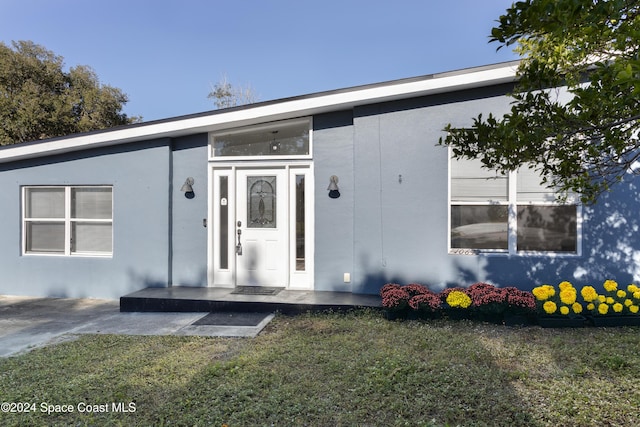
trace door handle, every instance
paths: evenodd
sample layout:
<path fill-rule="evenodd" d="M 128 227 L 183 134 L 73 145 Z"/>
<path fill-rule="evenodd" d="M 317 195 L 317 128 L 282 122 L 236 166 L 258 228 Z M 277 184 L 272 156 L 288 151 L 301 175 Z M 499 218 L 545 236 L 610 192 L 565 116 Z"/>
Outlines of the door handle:
<path fill-rule="evenodd" d="M 238 255 L 242 255 L 242 250 L 241 237 L 242 231 L 240 227 L 241 227 L 241 221 L 237 221 L 237 237 L 236 254 Z"/>

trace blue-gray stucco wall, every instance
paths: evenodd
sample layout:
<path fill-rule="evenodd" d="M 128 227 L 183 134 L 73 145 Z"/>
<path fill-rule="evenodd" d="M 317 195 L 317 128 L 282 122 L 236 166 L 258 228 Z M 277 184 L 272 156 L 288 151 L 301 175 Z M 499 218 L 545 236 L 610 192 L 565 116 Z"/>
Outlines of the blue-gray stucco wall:
<path fill-rule="evenodd" d="M 171 182 L 173 187 L 169 190 L 172 200 L 172 212 L 170 249 L 171 259 L 170 284 L 176 286 L 207 286 L 207 229 L 203 224 L 203 219 L 207 219 L 208 195 L 209 189 L 207 171 L 207 134 L 198 134 L 173 140 L 172 149 L 172 177 Z M 194 178 L 194 197 L 190 199 L 180 190 L 188 177 Z"/>
<path fill-rule="evenodd" d="M 316 116 L 313 121 L 314 125 L 313 139 L 314 149 L 315 199 L 315 254 L 314 259 L 315 273 L 314 286 L 316 290 L 352 292 L 352 283 L 343 283 L 343 273 L 352 273 L 354 262 L 354 202 L 355 198 L 354 183 L 355 179 L 354 174 L 353 116 L 351 110 Z M 337 198 L 328 198 L 328 189 L 330 178 L 334 175 L 338 177 L 338 185 L 341 196 Z"/>
<path fill-rule="evenodd" d="M 173 140 L 163 139 L 115 147 L 104 148 L 19 162 L 0 166 L 0 205 L 4 207 L 0 212 L 0 234 L 4 242 L 0 246 L 0 294 L 69 297 L 116 298 L 145 287 L 164 287 L 172 284 L 196 286 L 206 286 L 206 231 L 201 220 L 207 217 L 207 176 L 206 133 Z M 113 257 L 21 255 L 21 187 L 26 185 L 113 185 Z M 194 177 L 194 198 L 188 200 L 180 190 L 187 177 Z"/>
<path fill-rule="evenodd" d="M 508 105 L 504 94 L 510 86 L 495 87 L 360 107 L 353 110 L 314 117 L 314 165 L 316 177 L 316 210 L 315 285 L 317 290 L 345 290 L 357 293 L 377 293 L 383 284 L 392 281 L 404 283 L 417 281 L 437 286 L 454 283 L 465 279 L 463 272 L 477 269 L 477 261 L 468 257 L 452 256 L 447 252 L 448 178 L 447 149 L 436 145 L 446 124 L 463 118 L 468 121 L 479 111 L 502 112 Z M 326 189 L 331 175 L 339 175 L 341 195 L 339 199 L 328 199 Z M 343 283 L 343 273 L 351 273 L 351 283 Z"/>
<path fill-rule="evenodd" d="M 169 206 L 167 189 L 169 173 L 169 145 L 166 140 L 157 140 L 115 149 L 101 149 L 44 158 L 0 166 L 0 206 L 0 233 L 4 241 L 0 248 L 0 294 L 46 296 L 115 298 L 143 287 L 168 283 Z M 21 255 L 21 185 L 113 185 L 113 257 L 106 257 Z"/>
<path fill-rule="evenodd" d="M 629 283 L 640 279 L 640 248 L 638 211 L 640 207 L 638 192 L 639 181 L 631 175 L 593 206 L 582 207 L 582 255 L 515 255 L 501 254 L 457 255 L 448 253 L 448 150 L 436 145 L 445 125 L 468 126 L 477 113 L 503 115 L 509 108 L 509 98 L 504 96 L 512 87 L 504 85 L 361 107 L 348 111 L 314 117 L 314 164 L 316 176 L 316 290 L 344 290 L 360 293 L 378 293 L 381 286 L 389 282 L 408 283 L 417 281 L 438 289 L 448 286 L 466 286 L 478 281 L 487 281 L 500 286 L 515 286 L 528 290 L 539 284 L 569 280 L 578 285 L 597 285 L 609 277 Z M 340 176 L 341 199 L 328 199 L 326 189 L 331 175 Z M 345 271 L 351 274 L 351 283 L 342 283 Z"/>

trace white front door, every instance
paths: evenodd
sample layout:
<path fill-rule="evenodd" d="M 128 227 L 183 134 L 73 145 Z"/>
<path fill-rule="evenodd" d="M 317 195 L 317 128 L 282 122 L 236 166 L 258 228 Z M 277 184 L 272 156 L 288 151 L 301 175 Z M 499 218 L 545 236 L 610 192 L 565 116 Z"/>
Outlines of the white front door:
<path fill-rule="evenodd" d="M 267 286 L 288 287 L 289 260 L 288 177 L 287 170 L 280 168 L 271 169 L 236 169 L 236 188 L 235 243 L 240 245 L 236 251 L 236 269 L 235 286 Z"/>

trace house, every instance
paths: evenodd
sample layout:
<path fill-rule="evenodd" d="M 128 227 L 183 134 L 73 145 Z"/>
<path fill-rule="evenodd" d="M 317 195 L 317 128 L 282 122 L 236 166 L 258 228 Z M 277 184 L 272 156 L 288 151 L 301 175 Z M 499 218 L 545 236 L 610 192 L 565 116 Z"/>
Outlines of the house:
<path fill-rule="evenodd" d="M 0 148 L 0 272 L 0 294 L 115 298 L 148 287 L 190 286 L 194 287 L 277 286 L 292 289 L 376 294 L 385 282 L 420 282 L 438 288 L 481 281 L 529 289 L 541 283 L 567 280 L 586 285 L 611 277 L 631 282 L 640 276 L 640 261 L 638 181 L 629 178 L 594 206 L 556 202 L 553 192 L 540 186 L 537 178 L 528 168 L 502 177 L 480 169 L 476 163 L 451 161 L 448 149 L 437 145 L 446 124 L 468 125 L 479 112 L 501 114 L 508 111 L 517 63 L 511 62 L 296 97 Z"/>

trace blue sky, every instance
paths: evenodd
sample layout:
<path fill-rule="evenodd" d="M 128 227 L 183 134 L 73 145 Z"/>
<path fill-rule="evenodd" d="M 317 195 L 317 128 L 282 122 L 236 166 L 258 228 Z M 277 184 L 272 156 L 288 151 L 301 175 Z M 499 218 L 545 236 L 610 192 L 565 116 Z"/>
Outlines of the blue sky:
<path fill-rule="evenodd" d="M 513 0 L 386 0 L 328 0 L 318 1 L 294 0 L 149 0 L 0 0 L 0 40 L 8 45 L 14 40 L 32 40 L 64 58 L 66 67 L 89 64 L 103 83 L 122 89 L 131 99 L 124 109 L 127 114 L 141 116 L 147 121 L 212 110 L 215 104 L 206 97 L 212 86 L 225 75 L 232 84 L 251 87 L 262 101 L 471 67 L 516 59 L 516 55 L 509 49 L 496 50 L 497 44 L 488 44 L 490 31 L 498 18 L 511 4 Z"/>

